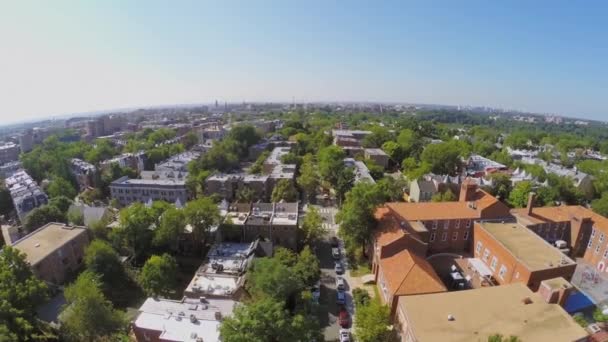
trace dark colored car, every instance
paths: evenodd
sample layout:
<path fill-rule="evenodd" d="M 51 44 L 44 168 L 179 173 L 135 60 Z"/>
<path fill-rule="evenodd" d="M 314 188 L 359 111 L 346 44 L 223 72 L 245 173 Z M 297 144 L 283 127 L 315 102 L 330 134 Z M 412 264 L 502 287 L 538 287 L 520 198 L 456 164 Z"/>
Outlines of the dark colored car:
<path fill-rule="evenodd" d="M 335 248 L 339 247 L 339 241 L 337 237 L 333 236 L 332 238 L 331 236 L 331 245 L 334 249 Z"/>
<path fill-rule="evenodd" d="M 339 313 L 339 323 L 342 328 L 348 328 L 350 323 L 350 316 L 347 310 L 343 308 Z"/>

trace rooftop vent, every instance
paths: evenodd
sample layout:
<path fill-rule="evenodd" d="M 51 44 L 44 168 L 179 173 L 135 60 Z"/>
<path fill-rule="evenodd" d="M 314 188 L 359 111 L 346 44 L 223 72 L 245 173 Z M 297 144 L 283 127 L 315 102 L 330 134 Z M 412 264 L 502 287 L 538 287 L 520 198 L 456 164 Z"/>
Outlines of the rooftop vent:
<path fill-rule="evenodd" d="M 450 321 L 454 321 L 455 319 L 455 318 L 452 314 L 448 314 L 447 318 L 449 322 Z"/>
<path fill-rule="evenodd" d="M 527 297 L 523 299 L 522 302 L 522 303 L 526 305 L 531 304 L 533 303 L 532 299 L 528 297 Z"/>

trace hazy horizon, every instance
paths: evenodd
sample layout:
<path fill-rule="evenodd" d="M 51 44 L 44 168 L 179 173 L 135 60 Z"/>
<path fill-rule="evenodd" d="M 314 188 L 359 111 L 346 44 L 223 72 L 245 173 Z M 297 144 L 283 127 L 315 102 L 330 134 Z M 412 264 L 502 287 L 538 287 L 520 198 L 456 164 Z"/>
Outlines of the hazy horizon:
<path fill-rule="evenodd" d="M 357 1 L 340 4 L 317 1 L 289 4 L 277 1 L 172 2 L 148 1 L 145 5 L 112 1 L 94 4 L 75 1 L 39 2 L 8 2 L 0 15 L 0 38 L 3 42 L 3 53 L 0 57 L 0 92 L 3 96 L 0 109 L 0 118 L 3 124 L 121 108 L 151 107 L 213 102 L 290 102 L 295 96 L 296 102 L 381 102 L 484 106 L 605 121 L 608 108 L 604 98 L 608 90 L 608 47 L 604 42 L 608 32 L 608 4 L 593 0 L 582 6 L 565 1 L 490 3 L 475 1 L 465 3 L 439 2 L 410 3 L 386 2 L 371 4 Z"/>

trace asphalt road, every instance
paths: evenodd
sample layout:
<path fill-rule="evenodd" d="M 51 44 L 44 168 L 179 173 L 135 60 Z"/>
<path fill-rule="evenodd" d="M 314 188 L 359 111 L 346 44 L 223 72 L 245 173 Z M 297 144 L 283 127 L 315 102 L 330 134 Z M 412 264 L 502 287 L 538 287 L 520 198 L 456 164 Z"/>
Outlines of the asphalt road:
<path fill-rule="evenodd" d="M 337 341 L 340 328 L 338 320 L 338 314 L 341 306 L 336 303 L 337 296 L 336 283 L 335 285 L 337 275 L 334 269 L 335 260 L 332 256 L 330 238 L 336 236 L 337 226 L 334 220 L 337 209 L 333 207 L 327 207 L 317 206 L 324 220 L 324 224 L 329 232 L 325 239 L 316 244 L 316 252 L 319 259 L 322 274 L 321 275 L 320 320 L 321 325 L 324 329 L 324 336 L 326 341 Z M 351 289 L 346 280 L 346 308 L 350 315 L 352 320 L 354 312 Z M 343 246 L 341 242 L 341 255 L 344 255 Z"/>

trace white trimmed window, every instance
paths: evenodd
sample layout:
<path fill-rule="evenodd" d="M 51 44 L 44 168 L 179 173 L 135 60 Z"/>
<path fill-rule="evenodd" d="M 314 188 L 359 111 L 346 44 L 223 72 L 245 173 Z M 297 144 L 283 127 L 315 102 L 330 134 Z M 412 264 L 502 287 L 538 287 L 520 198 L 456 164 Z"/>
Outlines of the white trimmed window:
<path fill-rule="evenodd" d="M 444 220 L 443 225 L 443 229 L 448 229 L 449 227 L 449 222 L 451 221 L 447 220 Z"/>
<path fill-rule="evenodd" d="M 600 249 L 600 245 L 598 244 L 595 250 L 595 254 L 599 254 Z"/>
<path fill-rule="evenodd" d="M 436 232 L 432 232 L 430 236 L 430 242 L 433 242 L 435 240 L 436 236 Z"/>
<path fill-rule="evenodd" d="M 478 241 L 476 245 L 476 252 L 478 255 L 481 251 L 483 245 L 481 241 Z"/>
<path fill-rule="evenodd" d="M 432 229 L 437 229 L 438 223 L 438 221 L 436 220 L 433 221 Z"/>
<path fill-rule="evenodd" d="M 499 277 L 502 279 L 504 279 L 504 275 L 505 275 L 507 271 L 507 267 L 505 265 L 501 265 L 499 273 Z"/>
<path fill-rule="evenodd" d="M 482 256 L 483 261 L 487 262 L 490 254 L 490 250 L 486 248 L 484 251 L 483 258 Z"/>
<path fill-rule="evenodd" d="M 460 219 L 457 219 L 455 222 L 455 228 L 458 229 L 460 228 Z"/>
<path fill-rule="evenodd" d="M 472 224 L 472 220 L 467 220 L 467 228 L 470 228 Z"/>
<path fill-rule="evenodd" d="M 496 256 L 495 255 L 492 259 L 490 267 L 494 272 L 496 269 L 497 264 L 498 260 Z"/>
<path fill-rule="evenodd" d="M 599 242 L 602 243 L 604 241 L 604 237 L 605 237 L 603 233 L 601 233 L 599 238 Z"/>
<path fill-rule="evenodd" d="M 446 241 L 447 239 L 447 232 L 443 232 L 442 235 L 442 241 Z"/>
<path fill-rule="evenodd" d="M 469 230 L 465 231 L 463 236 L 463 240 L 468 240 L 469 236 L 469 231 L 467 231 Z"/>
<path fill-rule="evenodd" d="M 458 232 L 453 232 L 452 240 L 454 240 L 454 241 L 458 239 Z"/>
<path fill-rule="evenodd" d="M 596 231 L 595 228 L 592 228 L 591 236 L 592 240 L 595 236 Z"/>
<path fill-rule="evenodd" d="M 607 247 L 603 255 L 604 260 L 606 258 L 608 258 L 608 249 Z"/>
<path fill-rule="evenodd" d="M 590 239 L 588 243 L 588 244 L 587 248 L 591 248 L 593 244 L 593 241 Z"/>

